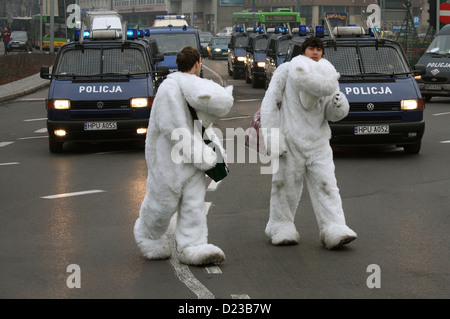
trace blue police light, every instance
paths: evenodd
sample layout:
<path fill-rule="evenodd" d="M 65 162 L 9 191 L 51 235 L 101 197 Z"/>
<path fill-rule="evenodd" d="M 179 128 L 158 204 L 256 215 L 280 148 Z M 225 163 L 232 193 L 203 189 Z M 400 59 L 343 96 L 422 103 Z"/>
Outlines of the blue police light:
<path fill-rule="evenodd" d="M 301 36 L 306 36 L 307 34 L 307 32 L 306 25 L 300 25 L 299 28 L 298 35 Z"/>
<path fill-rule="evenodd" d="M 144 31 L 144 35 L 146 36 L 150 36 L 150 30 L 149 29 L 145 29 Z"/>
<path fill-rule="evenodd" d="M 135 39 L 139 36 L 138 35 L 137 29 L 128 29 L 127 32 L 127 38 L 130 39 Z"/>
<path fill-rule="evenodd" d="M 184 24 L 182 29 L 185 31 L 187 30 L 187 26 L 185 25 Z"/>
<path fill-rule="evenodd" d="M 259 33 L 264 33 L 264 31 L 263 27 L 260 27 L 259 29 Z"/>
<path fill-rule="evenodd" d="M 138 30 L 138 37 L 144 37 L 144 31 L 142 30 Z"/>
<path fill-rule="evenodd" d="M 85 38 L 89 38 L 90 36 L 90 31 L 89 30 L 85 30 L 83 36 Z"/>
<path fill-rule="evenodd" d="M 282 34 L 284 35 L 288 33 L 288 28 L 284 27 L 282 29 Z"/>
<path fill-rule="evenodd" d="M 280 27 L 275 27 L 275 32 L 276 34 L 280 32 Z"/>
<path fill-rule="evenodd" d="M 81 30 L 79 29 L 75 29 L 74 32 L 74 41 L 79 41 L 80 35 Z"/>
<path fill-rule="evenodd" d="M 356 27 L 355 26 L 357 25 L 355 24 L 350 24 L 348 26 Z"/>
<path fill-rule="evenodd" d="M 322 25 L 318 25 L 317 27 L 316 25 L 316 29 L 315 36 L 318 37 L 324 37 L 324 27 Z"/>

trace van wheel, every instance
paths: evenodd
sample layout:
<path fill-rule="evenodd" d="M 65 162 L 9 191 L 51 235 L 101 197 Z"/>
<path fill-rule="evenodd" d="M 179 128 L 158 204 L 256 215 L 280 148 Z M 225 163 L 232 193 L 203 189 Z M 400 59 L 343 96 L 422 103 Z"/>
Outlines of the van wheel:
<path fill-rule="evenodd" d="M 62 153 L 63 151 L 63 143 L 65 142 L 60 142 L 49 140 L 49 149 L 51 153 Z"/>
<path fill-rule="evenodd" d="M 405 153 L 410 154 L 418 154 L 420 152 L 421 146 L 421 140 L 419 140 L 419 141 L 413 144 L 408 144 L 403 146 Z"/>

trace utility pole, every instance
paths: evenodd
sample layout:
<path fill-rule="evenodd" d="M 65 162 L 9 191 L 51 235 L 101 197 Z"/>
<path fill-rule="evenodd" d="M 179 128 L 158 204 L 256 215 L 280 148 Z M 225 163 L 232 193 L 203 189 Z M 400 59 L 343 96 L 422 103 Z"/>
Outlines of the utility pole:
<path fill-rule="evenodd" d="M 54 8 L 55 0 L 50 0 L 50 53 L 54 53 L 54 13 L 55 15 Z"/>

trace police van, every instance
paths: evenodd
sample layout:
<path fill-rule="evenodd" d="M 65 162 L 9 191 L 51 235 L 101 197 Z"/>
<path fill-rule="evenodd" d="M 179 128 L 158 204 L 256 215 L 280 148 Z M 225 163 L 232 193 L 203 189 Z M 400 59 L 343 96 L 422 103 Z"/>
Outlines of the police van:
<path fill-rule="evenodd" d="M 244 73 L 246 62 L 246 55 L 247 33 L 244 27 L 236 27 L 235 31 L 230 38 L 230 41 L 228 45 L 228 54 L 227 63 L 228 75 L 232 76 L 234 80 L 237 79 Z"/>
<path fill-rule="evenodd" d="M 269 37 L 266 52 L 265 77 L 265 89 L 267 89 L 270 83 L 273 74 L 277 67 L 285 61 L 287 51 L 290 41 L 295 34 L 293 36 L 294 28 L 291 33 L 290 28 L 282 27 L 276 27 L 273 32 Z"/>
<path fill-rule="evenodd" d="M 164 60 L 157 63 L 157 65 L 166 65 L 171 73 L 177 71 L 177 66 L 176 61 L 177 55 L 185 46 L 190 46 L 198 50 L 204 58 L 208 56 L 207 48 L 202 48 L 198 30 L 192 27 L 184 25 L 185 26 L 174 26 L 170 25 L 166 27 L 150 27 L 149 30 L 150 38 L 155 39 L 158 44 L 159 50 L 164 56 Z M 203 77 L 203 68 L 201 71 L 201 77 Z"/>
<path fill-rule="evenodd" d="M 155 93 L 154 79 L 155 75 L 148 49 L 141 41 L 137 41 L 137 29 L 129 30 L 120 37 L 118 31 L 106 30 L 93 33 L 84 29 L 76 31 L 76 41 L 67 44 L 58 51 L 51 73 L 48 66 L 41 66 L 41 78 L 50 79 L 48 96 L 46 100 L 47 118 L 47 128 L 49 136 L 49 146 L 50 152 L 63 152 L 63 143 L 70 141 L 145 140 L 151 108 Z"/>
<path fill-rule="evenodd" d="M 252 83 L 252 88 L 265 87 L 265 78 L 266 52 L 268 40 L 269 37 L 264 27 L 258 27 L 260 28 L 255 28 L 253 33 L 249 34 L 247 41 L 246 50 L 246 65 L 244 71 L 244 77 L 247 83 Z"/>
<path fill-rule="evenodd" d="M 324 57 L 332 63 L 340 74 L 339 84 L 341 90 L 346 96 L 350 105 L 349 114 L 343 119 L 337 122 L 329 122 L 332 133 L 330 144 L 336 146 L 379 145 L 395 145 L 403 147 L 404 151 L 409 154 L 415 154 L 420 152 L 425 126 L 423 115 L 424 103 L 422 96 L 414 76 L 423 73 L 425 69 L 412 70 L 401 46 L 395 41 L 380 38 L 375 28 L 368 28 L 367 32 L 364 28 L 355 26 L 340 26 L 330 30 L 329 35 L 325 36 L 324 27 L 316 26 L 316 35 L 322 38 L 325 48 Z M 287 61 L 301 53 L 301 46 L 305 38 L 301 37 L 292 41 L 288 50 Z"/>
<path fill-rule="evenodd" d="M 417 64 L 426 68 L 426 73 L 420 77 L 416 77 L 420 89 L 425 100 L 428 101 L 434 96 L 443 96 L 450 97 L 450 25 L 445 25 L 438 33 L 420 59 Z"/>

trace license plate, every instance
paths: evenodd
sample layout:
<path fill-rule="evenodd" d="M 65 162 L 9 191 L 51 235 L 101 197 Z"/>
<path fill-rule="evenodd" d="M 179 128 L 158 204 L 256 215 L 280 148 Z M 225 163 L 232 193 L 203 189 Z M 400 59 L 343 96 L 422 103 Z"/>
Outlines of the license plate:
<path fill-rule="evenodd" d="M 117 130 L 117 122 L 87 122 L 85 123 L 84 124 L 84 130 Z"/>
<path fill-rule="evenodd" d="M 354 130 L 354 134 L 356 135 L 360 135 L 379 134 L 389 134 L 389 126 L 387 125 L 369 125 L 365 126 L 355 126 Z"/>
<path fill-rule="evenodd" d="M 425 88 L 431 90 L 441 90 L 441 85 L 436 85 L 430 84 L 432 85 L 426 85 Z"/>
<path fill-rule="evenodd" d="M 19 47 L 19 44 L 13 44 L 10 46 L 15 47 Z"/>

